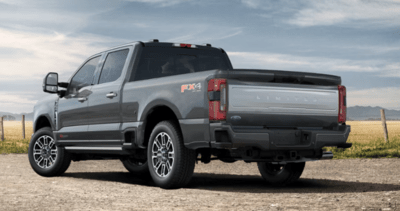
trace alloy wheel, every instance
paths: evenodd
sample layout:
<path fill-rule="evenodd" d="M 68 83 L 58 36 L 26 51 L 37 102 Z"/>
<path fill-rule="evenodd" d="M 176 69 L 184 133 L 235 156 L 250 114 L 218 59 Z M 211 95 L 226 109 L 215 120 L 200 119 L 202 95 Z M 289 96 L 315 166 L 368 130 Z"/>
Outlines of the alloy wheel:
<path fill-rule="evenodd" d="M 43 135 L 38 138 L 35 142 L 33 149 L 33 156 L 36 163 L 40 168 L 49 168 L 53 166 L 56 161 L 57 157 L 57 147 L 55 146 L 55 142 L 53 138 L 47 135 Z"/>
<path fill-rule="evenodd" d="M 152 147 L 152 165 L 155 173 L 160 177 L 166 177 L 169 175 L 173 168 L 174 160 L 174 148 L 172 140 L 168 134 L 164 132 L 160 132 L 155 138 Z"/>

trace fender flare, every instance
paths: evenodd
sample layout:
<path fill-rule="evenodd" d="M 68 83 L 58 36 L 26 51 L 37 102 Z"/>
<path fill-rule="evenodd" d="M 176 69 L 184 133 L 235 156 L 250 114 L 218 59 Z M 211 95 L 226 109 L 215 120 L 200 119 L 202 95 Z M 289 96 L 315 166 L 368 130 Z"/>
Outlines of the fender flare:
<path fill-rule="evenodd" d="M 50 124 L 52 130 L 55 131 L 55 126 L 49 115 L 50 114 L 42 114 L 40 115 L 34 120 L 33 127 L 35 133 L 38 129 L 37 128 L 38 120 L 44 117 L 44 118 L 48 119 L 47 120 Z"/>

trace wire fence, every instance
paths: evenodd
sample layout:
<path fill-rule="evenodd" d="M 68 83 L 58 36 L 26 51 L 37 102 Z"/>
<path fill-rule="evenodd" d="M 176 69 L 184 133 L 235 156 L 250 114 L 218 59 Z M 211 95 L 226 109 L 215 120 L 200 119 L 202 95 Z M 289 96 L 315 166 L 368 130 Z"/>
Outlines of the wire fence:
<path fill-rule="evenodd" d="M 4 141 L 5 139 L 5 131 L 4 133 L 5 129 L 4 123 L 5 119 L 4 116 L 2 117 L 0 117 L 0 130 L 1 134 L 0 137 L 0 141 Z M 21 122 L 22 132 L 21 136 L 24 140 L 26 137 L 26 128 L 25 119 L 25 115 L 22 115 L 22 120 Z M 13 121 L 8 118 L 6 118 L 10 121 Z"/>

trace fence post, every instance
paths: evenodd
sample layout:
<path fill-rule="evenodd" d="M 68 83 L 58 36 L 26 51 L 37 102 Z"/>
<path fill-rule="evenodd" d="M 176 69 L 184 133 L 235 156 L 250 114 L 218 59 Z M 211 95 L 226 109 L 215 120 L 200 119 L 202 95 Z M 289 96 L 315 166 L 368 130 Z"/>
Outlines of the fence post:
<path fill-rule="evenodd" d="M 386 144 L 388 141 L 388 132 L 386 122 L 385 113 L 383 109 L 381 109 L 381 119 L 384 133 L 384 137 Z"/>
<path fill-rule="evenodd" d="M 22 115 L 22 136 L 24 140 L 25 138 L 25 115 Z"/>
<path fill-rule="evenodd" d="M 3 121 L 3 117 L 0 117 L 0 123 L 1 137 L 1 141 L 4 141 L 4 128 Z"/>

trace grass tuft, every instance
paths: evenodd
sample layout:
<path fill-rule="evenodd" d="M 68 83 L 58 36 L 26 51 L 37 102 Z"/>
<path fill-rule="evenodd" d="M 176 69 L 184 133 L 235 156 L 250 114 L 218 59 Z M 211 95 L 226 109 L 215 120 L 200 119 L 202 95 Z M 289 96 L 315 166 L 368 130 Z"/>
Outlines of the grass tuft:
<path fill-rule="evenodd" d="M 16 139 L 12 139 L 12 140 L 5 139 L 4 141 L 0 141 L 0 154 L 19 153 L 28 153 L 28 149 L 30 141 L 29 139 L 23 139 L 21 138 L 20 140 Z"/>
<path fill-rule="evenodd" d="M 385 142 L 383 138 L 378 138 L 374 140 L 371 140 L 367 142 L 353 142 L 352 147 L 344 150 L 343 149 L 339 149 L 335 147 L 326 147 L 326 151 L 332 151 L 334 155 L 334 159 L 357 158 L 400 158 L 400 135 L 390 138 L 388 143 Z"/>

